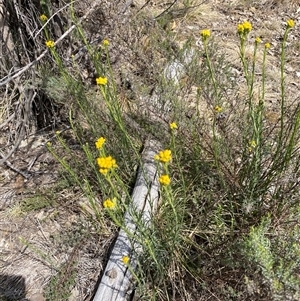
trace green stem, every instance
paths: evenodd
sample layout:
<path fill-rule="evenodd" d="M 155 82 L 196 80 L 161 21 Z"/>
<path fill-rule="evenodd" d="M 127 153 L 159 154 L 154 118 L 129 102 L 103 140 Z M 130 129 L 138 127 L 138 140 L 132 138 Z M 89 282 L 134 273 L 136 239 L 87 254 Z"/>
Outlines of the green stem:
<path fill-rule="evenodd" d="M 213 84 L 215 94 L 217 99 L 217 103 L 219 104 L 219 100 L 218 86 L 215 77 L 211 62 L 207 47 L 207 41 L 204 41 L 204 49 L 208 65 L 209 71 Z"/>
<path fill-rule="evenodd" d="M 218 88 L 214 73 L 212 66 L 210 57 L 208 51 L 207 46 L 207 42 L 205 39 L 204 44 L 204 49 L 208 66 L 211 79 L 213 83 L 214 91 L 216 96 L 217 102 L 218 105 L 220 101 L 219 97 Z M 215 164 L 218 171 L 220 174 L 219 157 L 219 152 L 217 139 L 216 134 L 216 120 L 214 117 L 213 124 L 213 148 Z"/>
<path fill-rule="evenodd" d="M 178 169 L 180 173 L 182 185 L 183 185 L 183 189 L 186 196 L 187 191 L 186 186 L 186 185 L 184 177 L 182 168 L 178 158 L 176 145 L 174 132 L 175 131 L 171 130 L 171 148 L 174 155 L 175 161 Z"/>
<path fill-rule="evenodd" d="M 286 43 L 288 35 L 290 29 L 288 26 L 285 31 L 281 47 L 281 56 L 280 75 L 280 79 L 281 95 L 280 116 L 280 129 L 278 138 L 277 142 L 277 146 L 273 161 L 276 162 L 279 158 L 280 154 L 280 150 L 282 146 L 282 142 L 284 129 L 284 123 L 285 103 L 285 79 L 284 75 L 285 59 L 285 53 Z"/>

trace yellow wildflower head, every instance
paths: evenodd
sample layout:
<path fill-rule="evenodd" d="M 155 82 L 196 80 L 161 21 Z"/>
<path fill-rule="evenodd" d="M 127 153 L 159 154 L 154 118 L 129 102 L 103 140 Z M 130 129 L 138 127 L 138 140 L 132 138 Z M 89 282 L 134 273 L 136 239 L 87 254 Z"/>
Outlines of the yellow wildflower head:
<path fill-rule="evenodd" d="M 287 26 L 288 28 L 292 28 L 296 25 L 295 24 L 294 20 L 290 19 L 287 21 Z"/>
<path fill-rule="evenodd" d="M 161 175 L 159 178 L 159 182 L 161 185 L 166 186 L 170 184 L 170 180 L 171 181 L 169 176 L 167 175 Z"/>
<path fill-rule="evenodd" d="M 244 23 L 238 24 L 237 28 L 239 36 L 240 35 L 245 36 L 252 30 L 252 26 L 250 22 L 246 21 L 242 22 Z"/>
<path fill-rule="evenodd" d="M 51 48 L 53 48 L 55 46 L 55 42 L 53 40 L 49 40 L 45 42 L 46 47 Z"/>
<path fill-rule="evenodd" d="M 172 155 L 171 150 L 167 149 L 165 150 L 163 150 L 159 152 L 159 153 L 154 156 L 154 159 L 163 163 L 167 163 L 171 161 L 172 159 Z"/>
<path fill-rule="evenodd" d="M 244 28 L 243 24 L 238 24 L 237 27 L 238 33 L 241 34 L 244 32 Z"/>
<path fill-rule="evenodd" d="M 107 46 L 105 47 L 109 46 L 109 41 L 106 39 L 104 39 L 102 43 L 103 43 L 103 46 Z"/>
<path fill-rule="evenodd" d="M 270 43 L 265 43 L 265 49 L 269 49 L 271 47 Z"/>
<path fill-rule="evenodd" d="M 112 156 L 109 156 L 105 157 L 101 157 L 97 158 L 97 162 L 99 167 L 99 172 L 105 175 L 112 169 L 117 168 L 116 160 L 111 157 Z"/>
<path fill-rule="evenodd" d="M 100 137 L 95 143 L 97 149 L 101 149 L 103 146 L 106 140 L 104 137 Z"/>
<path fill-rule="evenodd" d="M 99 77 L 95 79 L 97 80 L 96 81 L 97 85 L 103 85 L 103 86 L 107 85 L 107 78 L 105 77 Z"/>
<path fill-rule="evenodd" d="M 128 264 L 130 260 L 129 256 L 124 256 L 122 257 L 122 261 L 126 266 Z"/>
<path fill-rule="evenodd" d="M 44 14 L 43 13 L 40 17 L 40 19 L 42 22 L 46 22 L 48 19 L 48 17 Z"/>
<path fill-rule="evenodd" d="M 109 170 L 110 169 L 105 168 L 101 168 L 100 167 L 99 172 L 105 176 L 106 174 L 107 176 L 107 174 Z"/>
<path fill-rule="evenodd" d="M 252 29 L 252 26 L 250 22 L 246 21 L 243 23 L 244 31 L 245 33 L 249 33 Z"/>
<path fill-rule="evenodd" d="M 214 109 L 216 113 L 219 113 L 223 111 L 221 110 L 223 110 L 221 106 L 217 105 L 216 105 Z"/>
<path fill-rule="evenodd" d="M 203 41 L 205 41 L 209 38 L 211 34 L 209 29 L 205 29 L 201 31 L 200 34 L 202 38 Z"/>
<path fill-rule="evenodd" d="M 103 207 L 106 209 L 114 209 L 116 206 L 116 198 L 112 198 L 114 199 L 108 199 L 103 202 Z"/>
<path fill-rule="evenodd" d="M 173 123 L 170 123 L 170 129 L 173 130 L 177 129 L 178 127 L 176 123 L 175 122 L 171 122 Z"/>
<path fill-rule="evenodd" d="M 257 43 L 257 44 L 261 43 L 261 38 L 260 37 L 256 37 L 255 39 L 255 43 Z"/>

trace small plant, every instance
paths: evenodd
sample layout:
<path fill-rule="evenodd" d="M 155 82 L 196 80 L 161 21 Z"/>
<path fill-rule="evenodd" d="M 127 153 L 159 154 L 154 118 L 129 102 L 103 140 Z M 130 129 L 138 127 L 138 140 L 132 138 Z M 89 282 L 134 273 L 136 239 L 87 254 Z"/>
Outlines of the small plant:
<path fill-rule="evenodd" d="M 44 293 L 45 299 L 48 301 L 52 301 L 56 300 L 65 301 L 69 300 L 70 296 L 71 296 L 71 292 L 75 284 L 76 278 L 75 262 L 71 262 L 61 266 L 59 270 L 50 280 L 45 292 Z"/>
<path fill-rule="evenodd" d="M 55 206 L 55 202 L 45 195 L 36 195 L 36 196 L 28 198 L 27 198 L 20 204 L 21 210 L 21 211 L 25 213 L 28 212 L 35 211 L 43 209 L 52 208 Z"/>
<path fill-rule="evenodd" d="M 300 234 L 298 225 L 291 229 L 284 229 L 277 231 L 271 229 L 271 217 L 265 217 L 259 226 L 251 228 L 249 235 L 245 240 L 244 253 L 245 251 L 246 260 L 250 260 L 249 264 L 255 266 L 262 274 L 263 278 L 267 280 L 274 300 L 284 300 L 288 299 L 297 300 L 299 297 L 300 281 L 297 273 L 300 263 L 299 259 L 300 249 L 297 241 Z M 288 236 L 284 234 L 288 232 Z"/>

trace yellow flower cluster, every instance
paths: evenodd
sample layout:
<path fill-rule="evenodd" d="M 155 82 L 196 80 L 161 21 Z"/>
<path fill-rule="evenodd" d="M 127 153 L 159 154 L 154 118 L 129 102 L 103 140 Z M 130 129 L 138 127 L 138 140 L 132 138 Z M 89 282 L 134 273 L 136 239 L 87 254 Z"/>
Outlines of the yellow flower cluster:
<path fill-rule="evenodd" d="M 177 129 L 178 127 L 176 123 L 175 122 L 171 122 L 173 123 L 170 123 L 170 129 L 173 130 Z"/>
<path fill-rule="evenodd" d="M 204 41 L 205 41 L 209 38 L 211 34 L 209 29 L 205 29 L 201 31 L 200 34 L 203 40 Z"/>
<path fill-rule="evenodd" d="M 159 178 L 159 183 L 164 186 L 165 186 L 169 185 L 171 181 L 169 176 L 167 175 L 161 175 Z"/>
<path fill-rule="evenodd" d="M 53 48 L 55 46 L 55 42 L 53 40 L 49 40 L 45 42 L 46 47 L 51 48 Z"/>
<path fill-rule="evenodd" d="M 161 151 L 157 154 L 154 156 L 154 159 L 163 163 L 167 163 L 171 161 L 172 159 L 172 155 L 171 150 L 167 149 L 162 151 Z"/>
<path fill-rule="evenodd" d="M 112 156 L 108 156 L 106 157 L 101 157 L 97 158 L 97 162 L 99 167 L 99 172 L 105 175 L 107 174 L 109 170 L 111 170 L 115 168 L 117 168 L 116 160 L 111 157 Z"/>
<path fill-rule="evenodd" d="M 97 149 L 101 149 L 103 146 L 106 140 L 104 137 L 100 137 L 95 143 Z"/>
<path fill-rule="evenodd" d="M 219 113 L 223 111 L 221 110 L 223 110 L 221 106 L 217 105 L 216 105 L 214 109 L 216 113 Z"/>
<path fill-rule="evenodd" d="M 271 47 L 270 43 L 265 43 L 265 49 L 269 49 Z"/>
<path fill-rule="evenodd" d="M 241 34 L 243 33 L 244 29 L 243 24 L 238 24 L 237 27 L 238 33 Z"/>
<path fill-rule="evenodd" d="M 114 209 L 116 206 L 116 200 L 114 197 L 112 200 L 110 199 L 105 200 L 103 203 L 103 207 L 107 209 Z"/>
<path fill-rule="evenodd" d="M 252 26 L 250 22 L 246 21 L 242 22 L 244 23 L 238 24 L 238 26 L 237 27 L 239 35 L 244 35 L 244 36 L 248 34 L 252 29 Z"/>
<path fill-rule="evenodd" d="M 255 39 L 255 43 L 257 43 L 257 44 L 261 43 L 261 38 L 260 37 L 256 37 Z"/>
<path fill-rule="evenodd" d="M 122 259 L 123 264 L 127 265 L 128 264 L 130 260 L 129 256 L 123 256 Z"/>
<path fill-rule="evenodd" d="M 97 85 L 103 85 L 103 86 L 107 85 L 107 81 L 108 81 L 106 77 L 100 77 L 96 78 L 96 81 Z"/>
<path fill-rule="evenodd" d="M 103 42 L 103 46 L 107 46 L 105 47 L 109 46 L 109 41 L 106 39 L 104 39 Z"/>
<path fill-rule="evenodd" d="M 43 13 L 40 17 L 40 19 L 42 22 L 46 22 L 48 19 L 48 17 L 44 14 Z"/>
<path fill-rule="evenodd" d="M 290 19 L 287 21 L 287 24 L 288 28 L 292 28 L 296 25 L 295 24 L 294 20 Z"/>

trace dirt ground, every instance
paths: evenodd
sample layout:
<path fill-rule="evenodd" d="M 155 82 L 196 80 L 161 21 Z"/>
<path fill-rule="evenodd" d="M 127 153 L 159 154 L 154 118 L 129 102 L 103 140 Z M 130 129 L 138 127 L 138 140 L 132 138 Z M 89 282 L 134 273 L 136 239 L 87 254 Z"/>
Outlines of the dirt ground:
<path fill-rule="evenodd" d="M 52 139 L 54 133 L 47 132 L 38 135 L 33 134 L 21 143 L 20 147 L 9 160 L 12 167 L 5 165 L 0 166 L 0 300 L 22 300 L 39 301 L 60 299 L 53 292 L 53 287 L 63 295 L 66 281 L 73 278 L 70 301 L 91 300 L 108 251 L 113 238 L 113 233 L 101 236 L 94 231 L 93 224 L 87 219 L 79 204 L 87 202 L 77 188 L 67 188 L 59 177 L 58 164 L 47 151 L 46 142 Z M 286 5 L 280 1 L 224 1 L 210 0 L 177 16 L 175 11 L 170 23 L 180 42 L 190 36 L 200 41 L 199 30 L 210 27 L 215 40 L 225 49 L 227 58 L 237 67 L 237 72 L 241 72 L 238 68 L 238 60 L 236 27 L 238 23 L 247 20 L 253 24 L 253 35 L 260 36 L 263 41 L 272 43 L 267 72 L 273 80 L 269 83 L 279 83 L 279 64 L 278 57 L 280 42 L 286 20 L 295 19 L 296 27 L 289 36 L 288 48 L 288 56 L 292 58 L 287 61 L 286 76 L 289 88 L 286 93 L 295 99 L 299 96 L 300 74 L 300 44 L 299 40 L 300 6 L 296 1 L 286 1 Z M 270 122 L 277 117 L 276 105 L 279 99 L 278 85 L 274 85 L 274 89 L 268 91 L 266 96 Z M 164 1 L 151 1 L 142 9 L 151 11 L 155 14 L 163 12 L 165 8 Z M 138 0 L 135 7 L 128 8 L 127 17 L 131 17 L 130 13 L 142 6 L 142 1 Z M 6 140 L 4 131 L 0 136 L 0 145 L 4 146 Z M 37 198 L 41 208 L 32 207 Z M 208 300 L 217 300 L 211 295 Z M 110 37 L 113 41 L 113 32 Z"/>

